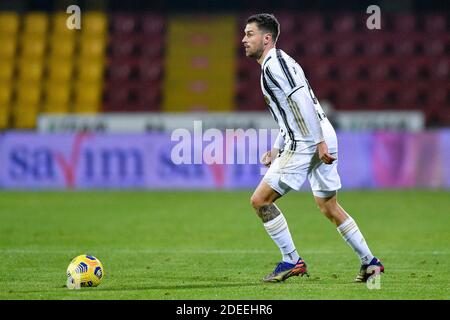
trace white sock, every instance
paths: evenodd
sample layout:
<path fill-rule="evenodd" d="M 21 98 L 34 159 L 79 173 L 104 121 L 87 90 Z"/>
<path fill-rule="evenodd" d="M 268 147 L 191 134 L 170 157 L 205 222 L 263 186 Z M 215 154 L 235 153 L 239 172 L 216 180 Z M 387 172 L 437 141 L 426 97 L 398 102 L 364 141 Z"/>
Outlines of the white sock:
<path fill-rule="evenodd" d="M 337 229 L 343 238 L 350 246 L 360 258 L 361 264 L 369 264 L 374 257 L 371 252 L 366 242 L 355 221 L 349 216 Z"/>
<path fill-rule="evenodd" d="M 298 261 L 299 257 L 294 244 L 285 218 L 281 212 L 277 217 L 272 220 L 265 223 L 264 224 L 265 229 L 277 245 L 279 248 L 283 256 L 282 260 L 289 263 L 294 264 Z"/>

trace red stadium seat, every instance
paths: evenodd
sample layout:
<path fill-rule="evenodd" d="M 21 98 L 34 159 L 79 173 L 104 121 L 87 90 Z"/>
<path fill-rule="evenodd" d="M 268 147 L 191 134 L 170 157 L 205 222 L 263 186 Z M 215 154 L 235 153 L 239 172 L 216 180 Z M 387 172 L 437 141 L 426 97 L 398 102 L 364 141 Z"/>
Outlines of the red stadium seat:
<path fill-rule="evenodd" d="M 160 109 L 161 89 L 161 85 L 160 81 L 148 81 L 144 82 L 139 82 L 136 86 L 137 101 L 132 111 L 157 111 Z"/>
<path fill-rule="evenodd" d="M 443 83 L 450 82 L 450 60 L 446 57 L 444 57 L 440 59 L 433 62 L 430 67 L 430 77 L 432 81 L 441 82 Z"/>
<path fill-rule="evenodd" d="M 134 14 L 128 13 L 113 13 L 110 20 L 111 24 L 111 28 L 112 34 L 116 34 L 127 35 L 133 34 L 137 29 L 138 20 L 138 16 Z"/>
<path fill-rule="evenodd" d="M 367 71 L 368 75 L 368 79 L 372 81 L 384 81 L 388 80 L 391 76 L 395 67 L 397 61 L 395 60 L 383 59 L 379 61 L 374 61 L 368 65 Z"/>
<path fill-rule="evenodd" d="M 450 55 L 450 36 L 445 34 L 441 36 L 435 36 L 433 35 L 424 39 L 424 54 L 435 58 L 442 57 L 446 55 Z"/>
<path fill-rule="evenodd" d="M 243 57 L 239 57 L 237 63 L 237 69 L 239 78 L 243 77 L 246 78 L 248 77 L 248 73 L 252 68 L 250 61 L 252 60 L 247 58 L 242 56 Z"/>
<path fill-rule="evenodd" d="M 267 109 L 267 105 L 264 100 L 262 95 L 256 96 L 257 95 L 253 95 L 248 97 L 242 98 L 238 98 L 238 103 L 240 112 L 241 111 L 266 111 Z"/>
<path fill-rule="evenodd" d="M 254 91 L 258 91 L 255 89 L 259 89 L 259 92 L 262 90 L 257 86 L 259 86 L 259 82 L 249 81 L 238 81 L 236 84 L 236 95 L 238 99 L 249 99 L 250 96 L 255 94 Z"/>
<path fill-rule="evenodd" d="M 259 83 L 259 80 L 261 72 L 257 67 L 257 63 L 253 60 L 246 57 L 240 57 L 238 63 L 238 79 L 251 82 L 255 82 L 255 81 Z"/>
<path fill-rule="evenodd" d="M 368 91 L 368 98 L 369 96 L 368 104 L 368 108 L 373 110 L 384 109 L 393 110 L 398 109 L 399 93 L 402 89 L 402 85 L 400 85 L 396 82 L 381 82 L 372 89 Z"/>
<path fill-rule="evenodd" d="M 447 24 L 448 22 L 446 16 L 442 14 L 429 14 L 424 16 L 424 28 L 426 33 L 431 34 L 442 33 L 446 33 L 447 29 Z"/>
<path fill-rule="evenodd" d="M 356 55 L 357 55 L 357 43 L 355 38 L 353 37 L 347 36 L 345 37 L 338 37 L 334 39 L 330 40 L 331 50 L 333 56 L 339 58 L 350 58 Z"/>
<path fill-rule="evenodd" d="M 283 38 L 279 40 L 278 47 L 280 48 L 287 53 L 292 56 L 296 56 L 299 54 L 298 50 L 297 46 L 298 48 L 297 42 L 295 38 L 290 37 L 288 38 Z"/>
<path fill-rule="evenodd" d="M 301 66 L 310 82 L 313 83 L 330 80 L 334 77 L 334 79 L 337 75 L 337 61 L 333 58 L 326 59 L 306 59 L 300 62 Z"/>
<path fill-rule="evenodd" d="M 127 82 L 117 82 L 109 82 L 105 88 L 105 92 L 104 111 L 110 112 L 125 111 L 127 104 L 129 103 L 130 89 L 127 85 Z"/>
<path fill-rule="evenodd" d="M 398 92 L 398 102 L 397 107 L 398 109 L 409 110 L 425 109 L 429 106 L 430 102 L 430 93 L 429 88 L 427 84 L 413 83 L 403 86 Z"/>
<path fill-rule="evenodd" d="M 109 80 L 116 81 L 126 81 L 130 79 L 133 71 L 133 64 L 129 63 L 128 64 L 126 60 L 112 60 L 108 69 L 107 75 Z"/>
<path fill-rule="evenodd" d="M 245 97 L 245 95 L 248 90 L 249 86 L 247 81 L 237 81 L 236 85 L 235 86 L 235 94 L 237 98 Z"/>
<path fill-rule="evenodd" d="M 327 44 L 326 40 L 322 37 L 318 37 L 309 40 L 307 45 L 304 48 L 304 56 L 307 57 L 313 56 L 314 57 L 322 57 L 326 55 L 327 51 Z"/>
<path fill-rule="evenodd" d="M 366 60 L 362 59 L 355 59 L 350 63 L 345 63 L 345 60 L 340 61 L 337 65 L 337 72 L 339 80 L 348 81 L 356 81 L 363 80 L 361 81 L 367 80 L 367 74 L 368 72 L 366 66 Z"/>
<path fill-rule="evenodd" d="M 355 16 L 352 14 L 338 14 L 334 16 L 333 15 L 332 26 L 332 31 L 335 33 L 341 33 L 350 34 L 355 31 L 357 25 Z"/>
<path fill-rule="evenodd" d="M 325 29 L 325 24 L 324 17 L 320 14 L 302 13 L 297 16 L 297 24 L 298 32 L 309 35 L 311 38 L 319 36 L 323 34 Z"/>
<path fill-rule="evenodd" d="M 143 15 L 142 14 L 141 20 L 142 30 L 143 34 L 148 35 L 159 35 L 163 33 L 165 29 L 166 21 L 164 16 L 159 14 L 153 13 L 147 13 Z"/>
<path fill-rule="evenodd" d="M 265 104 L 259 85 L 259 81 L 238 80 L 236 87 L 236 101 L 239 110 L 264 110 Z"/>
<path fill-rule="evenodd" d="M 417 26 L 416 16 L 412 14 L 396 14 L 391 17 L 392 24 L 395 31 L 401 33 L 405 34 L 410 32 L 414 32 L 416 30 Z"/>
<path fill-rule="evenodd" d="M 417 108 L 416 104 L 417 90 L 415 85 L 411 85 L 403 88 L 398 93 L 399 100 L 398 103 L 397 107 L 404 110 L 412 110 Z"/>
<path fill-rule="evenodd" d="M 335 105 L 336 109 L 341 110 L 347 110 L 360 109 L 365 102 L 366 101 L 362 101 L 361 97 L 364 91 L 364 86 L 359 83 L 352 82 L 339 82 L 339 86 L 337 88 L 329 87 L 328 95 L 331 96 L 330 101 Z M 324 99 L 320 95 L 319 99 Z"/>
<path fill-rule="evenodd" d="M 295 27 L 296 29 L 296 20 L 294 14 L 293 14 L 289 12 L 280 12 L 278 13 L 274 13 L 278 20 L 280 24 L 280 31 L 284 34 L 288 34 L 294 32 L 296 32 Z"/>
<path fill-rule="evenodd" d="M 432 105 L 439 106 L 445 108 L 445 106 L 449 101 L 446 100 L 450 97 L 450 87 L 443 85 L 441 86 L 437 85 L 435 86 L 429 86 L 428 89 L 430 95 L 429 96 L 429 104 Z"/>
<path fill-rule="evenodd" d="M 358 104 L 354 101 L 356 101 L 356 92 L 352 90 L 351 90 L 347 92 L 337 92 L 332 102 L 337 110 L 342 111 L 357 109 L 359 109 L 359 108 Z"/>
<path fill-rule="evenodd" d="M 431 62 L 428 58 L 419 57 L 414 59 L 410 59 L 406 61 L 402 61 L 401 66 L 401 71 L 400 78 L 406 82 L 416 81 L 423 81 L 427 80 L 431 77 L 431 73 L 430 68 Z"/>
<path fill-rule="evenodd" d="M 432 93 L 430 91 L 430 87 L 425 82 L 424 84 L 420 84 L 417 86 L 417 90 L 416 99 L 415 103 L 418 109 L 422 109 L 422 110 L 430 107 L 431 105 L 431 97 Z"/>
<path fill-rule="evenodd" d="M 136 43 L 134 38 L 129 35 L 119 35 L 117 36 L 113 36 L 110 41 L 110 55 L 113 57 L 129 57 L 134 55 L 136 51 Z"/>
<path fill-rule="evenodd" d="M 158 59 L 153 60 L 141 59 L 138 63 L 139 75 L 139 79 L 142 81 L 147 81 L 160 80 L 162 76 L 163 70 L 162 71 L 163 67 L 162 61 Z"/>
<path fill-rule="evenodd" d="M 365 41 L 362 42 L 362 50 L 363 54 L 369 57 L 379 57 L 385 55 L 387 47 L 388 42 L 387 41 L 383 35 L 372 34 L 365 37 Z"/>
<path fill-rule="evenodd" d="M 157 35 L 148 36 L 141 35 L 137 38 L 137 42 L 141 56 L 150 59 L 157 58 L 161 58 L 164 51 L 164 37 L 161 33 Z"/>
<path fill-rule="evenodd" d="M 340 84 L 336 82 L 332 81 L 325 81 L 315 82 L 309 81 L 313 89 L 316 96 L 320 101 L 324 100 L 328 100 L 329 101 L 334 105 L 339 103 L 337 95 L 340 90 Z"/>
<path fill-rule="evenodd" d="M 394 55 L 406 58 L 416 55 L 420 54 L 421 49 L 423 46 L 424 36 L 421 34 L 410 34 L 407 36 L 400 34 L 395 34 L 387 38 L 388 44 L 389 44 L 389 48 Z"/>

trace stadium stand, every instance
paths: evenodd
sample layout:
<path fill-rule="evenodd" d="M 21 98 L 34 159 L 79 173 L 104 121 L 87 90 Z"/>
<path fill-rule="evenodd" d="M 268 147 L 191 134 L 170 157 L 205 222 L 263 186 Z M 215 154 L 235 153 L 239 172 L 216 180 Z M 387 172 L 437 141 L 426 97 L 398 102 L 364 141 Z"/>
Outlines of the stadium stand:
<path fill-rule="evenodd" d="M 300 63 L 317 95 L 322 100 L 330 100 L 336 110 L 423 110 L 428 120 L 436 116 L 437 109 L 446 114 L 450 105 L 449 69 L 450 57 L 450 42 L 448 17 L 443 14 L 414 15 L 410 14 L 386 14 L 382 21 L 383 29 L 378 31 L 368 30 L 365 26 L 366 17 L 350 13 L 330 15 L 299 14 L 284 12 L 277 14 L 281 25 L 281 34 L 277 44 Z M 264 100 L 253 95 L 259 90 L 259 68 L 250 64 L 239 47 L 236 89 L 236 102 L 238 110 L 265 110 Z M 246 15 L 241 15 L 239 19 L 239 30 L 244 30 Z M 243 35 L 239 34 L 239 42 Z"/>
<path fill-rule="evenodd" d="M 199 15 L 195 16 L 185 15 L 171 17 L 169 22 L 167 39 L 168 47 L 166 58 L 166 70 L 164 82 L 164 90 L 163 111 L 233 111 L 234 81 L 234 65 L 235 59 L 234 55 L 235 23 L 235 17 L 231 15 Z"/>
<path fill-rule="evenodd" d="M 0 128 L 34 129 L 37 117 L 41 112 L 56 113 L 83 112 L 94 113 L 102 110 L 102 95 L 104 76 L 104 67 L 107 30 L 107 17 L 104 12 L 87 12 L 84 18 L 83 30 L 79 32 L 70 30 L 66 27 L 67 16 L 65 12 L 50 14 L 39 12 L 29 12 L 21 15 L 11 12 L 0 12 L 0 37 L 2 44 L 0 51 L 0 79 L 1 83 L 0 98 Z"/>
<path fill-rule="evenodd" d="M 161 97 L 164 62 L 165 44 L 166 16 L 152 13 L 139 14 L 135 13 L 116 13 L 111 16 L 108 56 L 103 108 L 105 112 L 159 111 L 161 107 Z"/>
<path fill-rule="evenodd" d="M 266 107 L 259 88 L 260 69 L 255 61 L 245 57 L 241 42 L 245 21 L 250 12 L 232 16 L 200 17 L 196 19 L 183 19 L 183 15 L 164 15 L 152 12 L 137 13 L 92 11 L 85 13 L 82 30 L 69 30 L 66 26 L 67 13 L 63 12 L 48 13 L 36 12 L 16 13 L 2 10 L 0 18 L 0 128 L 34 129 L 39 113 L 77 113 L 204 110 L 209 111 L 265 111 Z M 438 115 L 450 114 L 450 29 L 448 15 L 437 13 L 415 15 L 406 13 L 383 15 L 382 30 L 368 30 L 365 26 L 366 16 L 348 12 L 331 15 L 308 13 L 275 12 L 281 24 L 281 33 L 278 46 L 294 57 L 302 66 L 319 99 L 330 101 L 336 110 L 420 110 L 425 113 L 428 121 L 433 123 L 440 119 L 447 125 L 447 117 Z"/>

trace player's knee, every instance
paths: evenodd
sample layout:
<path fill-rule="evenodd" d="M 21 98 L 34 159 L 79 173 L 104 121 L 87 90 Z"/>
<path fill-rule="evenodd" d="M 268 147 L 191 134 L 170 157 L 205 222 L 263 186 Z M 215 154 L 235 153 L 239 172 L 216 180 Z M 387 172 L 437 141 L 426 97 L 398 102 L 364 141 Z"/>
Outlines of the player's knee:
<path fill-rule="evenodd" d="M 254 209 L 258 209 L 260 206 L 261 200 L 259 196 L 254 194 L 253 194 L 250 199 L 250 203 L 251 205 Z"/>
<path fill-rule="evenodd" d="M 332 203 L 319 203 L 318 205 L 319 209 L 329 220 L 337 225 L 339 224 L 338 222 L 342 220 L 340 214 L 340 213 L 336 205 Z"/>
<path fill-rule="evenodd" d="M 253 208 L 256 210 L 260 208 L 265 205 L 270 204 L 265 198 L 257 194 L 253 194 L 250 199 L 250 202 Z"/>

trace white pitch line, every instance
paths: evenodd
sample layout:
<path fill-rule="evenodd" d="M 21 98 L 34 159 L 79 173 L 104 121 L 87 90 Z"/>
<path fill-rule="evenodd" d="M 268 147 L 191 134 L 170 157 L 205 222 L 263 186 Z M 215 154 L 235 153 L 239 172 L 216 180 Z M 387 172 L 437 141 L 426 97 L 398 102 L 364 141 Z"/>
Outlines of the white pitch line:
<path fill-rule="evenodd" d="M 275 249 L 271 250 L 255 249 L 185 249 L 163 248 L 134 249 L 130 248 L 100 248 L 102 247 L 92 250 L 97 252 L 104 251 L 108 251 L 112 253 L 130 253 L 128 254 L 143 253 L 157 254 L 166 253 L 191 254 L 271 254 L 279 252 Z M 64 249 L 53 249 L 25 248 L 21 249 L 13 248 L 5 248 L 0 249 L 0 253 L 32 254 L 52 253 L 65 254 L 76 251 L 78 250 L 72 248 Z M 450 251 L 420 251 L 389 250 L 385 251 L 381 251 L 381 254 L 409 254 L 414 255 L 421 254 L 444 255 L 449 255 Z M 338 251 L 328 250 L 319 250 L 310 249 L 301 251 L 300 253 L 313 254 L 335 254 L 345 252 L 342 250 Z M 93 252 L 85 252 L 89 254 Z"/>

